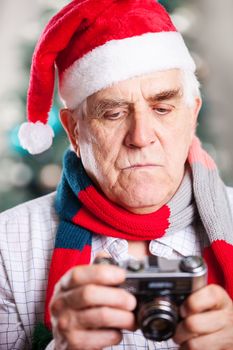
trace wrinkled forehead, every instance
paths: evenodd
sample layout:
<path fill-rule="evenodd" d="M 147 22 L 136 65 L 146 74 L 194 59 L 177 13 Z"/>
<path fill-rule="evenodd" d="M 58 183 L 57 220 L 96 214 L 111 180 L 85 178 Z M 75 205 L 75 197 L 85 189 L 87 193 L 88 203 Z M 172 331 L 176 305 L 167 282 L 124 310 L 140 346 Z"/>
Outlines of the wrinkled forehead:
<path fill-rule="evenodd" d="M 182 71 L 178 69 L 171 69 L 173 70 L 160 71 L 134 78 L 119 82 L 114 84 L 110 87 L 103 89 L 96 93 L 88 97 L 88 104 L 96 102 L 99 100 L 110 99 L 118 100 L 116 99 L 131 101 L 136 97 L 140 95 L 147 99 L 154 95 L 162 92 L 179 90 L 182 94 L 183 90 L 183 80 Z"/>

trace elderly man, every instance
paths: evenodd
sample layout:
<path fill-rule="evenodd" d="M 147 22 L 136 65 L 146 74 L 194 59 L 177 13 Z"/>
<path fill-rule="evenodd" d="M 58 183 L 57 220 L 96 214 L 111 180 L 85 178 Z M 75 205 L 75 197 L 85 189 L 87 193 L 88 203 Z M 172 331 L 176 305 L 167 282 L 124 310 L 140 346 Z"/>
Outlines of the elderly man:
<path fill-rule="evenodd" d="M 51 145 L 54 131 L 46 124 L 53 94 L 55 65 L 59 74 L 60 93 L 66 108 L 61 111 L 61 120 L 71 143 L 71 149 L 65 153 L 62 179 L 56 194 L 52 194 L 22 205 L 3 213 L 0 218 L 1 246 L 1 278 L 0 341 L 1 349 L 30 349 L 33 337 L 34 349 L 168 349 L 233 350 L 233 260 L 233 225 L 232 220 L 233 192 L 221 182 L 215 164 L 202 148 L 195 134 L 197 118 L 201 105 L 198 81 L 195 76 L 195 65 L 183 41 L 163 7 L 153 0 L 100 0 L 74 0 L 57 14 L 46 27 L 37 45 L 33 58 L 28 99 L 28 122 L 22 125 L 19 134 L 22 145 L 33 154 L 42 152 Z M 117 266 L 91 264 L 97 256 L 108 256 L 120 263 L 130 257 L 140 260 L 149 255 L 177 259 L 190 255 L 203 255 L 208 266 L 208 284 L 192 293 L 179 308 L 181 318 L 173 338 L 159 342 L 144 337 L 135 320 L 136 297 L 119 286 L 125 279 L 125 270 Z M 44 326 L 38 325 L 44 318 Z"/>

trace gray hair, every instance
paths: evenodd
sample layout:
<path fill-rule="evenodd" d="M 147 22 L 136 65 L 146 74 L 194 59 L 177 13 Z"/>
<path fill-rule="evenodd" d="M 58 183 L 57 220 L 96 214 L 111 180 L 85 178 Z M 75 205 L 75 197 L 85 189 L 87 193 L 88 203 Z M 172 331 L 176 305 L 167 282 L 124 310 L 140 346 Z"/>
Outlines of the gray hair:
<path fill-rule="evenodd" d="M 195 73 L 189 70 L 181 70 L 181 76 L 183 88 L 184 100 L 188 107 L 193 107 L 195 100 L 196 97 L 201 97 L 200 86 L 200 84 L 197 77 Z M 87 97 L 84 101 L 79 104 L 75 111 L 76 115 L 80 117 L 84 117 L 86 115 L 87 111 Z"/>
<path fill-rule="evenodd" d="M 196 75 L 194 72 L 186 70 L 181 70 L 182 78 L 183 82 L 183 86 L 184 100 L 188 107 L 193 107 L 195 100 L 196 96 L 197 97 L 201 98 L 200 85 L 200 84 Z"/>

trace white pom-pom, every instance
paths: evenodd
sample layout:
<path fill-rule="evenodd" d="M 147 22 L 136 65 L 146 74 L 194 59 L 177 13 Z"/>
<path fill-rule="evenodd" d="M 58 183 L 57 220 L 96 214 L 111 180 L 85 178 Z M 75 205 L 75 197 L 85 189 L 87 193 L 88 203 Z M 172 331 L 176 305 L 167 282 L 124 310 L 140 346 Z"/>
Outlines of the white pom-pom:
<path fill-rule="evenodd" d="M 30 122 L 23 123 L 20 128 L 19 131 L 18 135 L 21 146 L 25 149 L 31 154 L 38 154 L 43 152 L 50 148 L 52 144 L 52 142 L 54 135 L 53 129 L 48 125 L 38 121 L 38 122 L 34 123 Z"/>

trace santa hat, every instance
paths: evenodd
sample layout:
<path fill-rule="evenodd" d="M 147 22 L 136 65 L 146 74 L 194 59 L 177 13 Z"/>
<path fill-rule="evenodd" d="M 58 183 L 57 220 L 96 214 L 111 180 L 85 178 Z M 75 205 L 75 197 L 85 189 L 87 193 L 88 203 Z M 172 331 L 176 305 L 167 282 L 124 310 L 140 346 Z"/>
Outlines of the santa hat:
<path fill-rule="evenodd" d="M 59 75 L 59 93 L 67 108 L 74 109 L 87 97 L 100 90 L 120 81 L 158 71 L 178 68 L 195 72 L 195 66 L 181 35 L 174 26 L 167 12 L 156 0 L 74 0 L 65 7 L 49 21 L 38 42 L 33 56 L 27 102 L 28 122 L 21 125 L 19 132 L 20 144 L 32 154 L 41 153 L 51 146 L 54 134 L 52 129 L 48 124 L 48 115 L 52 104 L 56 67 Z"/>

